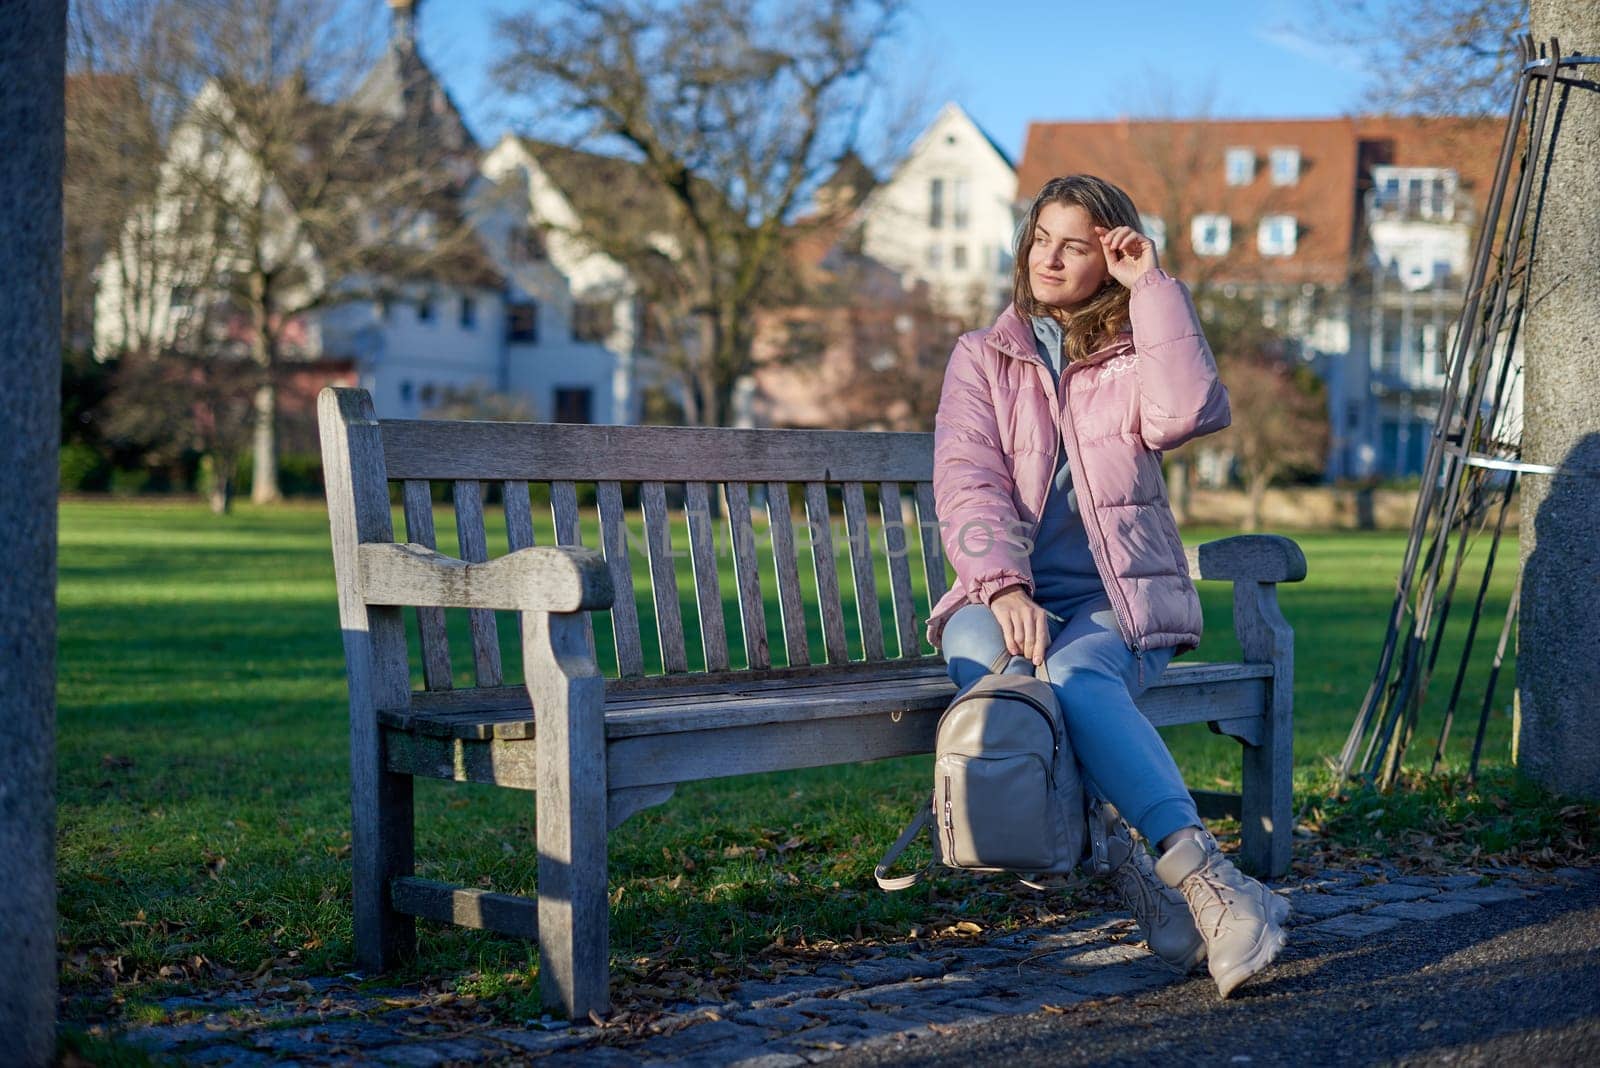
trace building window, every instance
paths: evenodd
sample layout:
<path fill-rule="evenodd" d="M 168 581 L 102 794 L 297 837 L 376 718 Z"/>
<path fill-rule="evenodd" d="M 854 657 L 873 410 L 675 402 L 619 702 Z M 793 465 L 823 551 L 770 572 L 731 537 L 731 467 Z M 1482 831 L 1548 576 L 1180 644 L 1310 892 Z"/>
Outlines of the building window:
<path fill-rule="evenodd" d="M 538 343 L 538 306 L 536 302 L 514 302 L 507 306 L 506 329 L 506 338 L 508 342 L 523 343 Z"/>
<path fill-rule="evenodd" d="M 432 294 L 427 294 L 420 299 L 417 305 L 417 320 L 424 322 L 432 322 L 435 318 L 434 298 Z"/>
<path fill-rule="evenodd" d="M 929 192 L 929 205 L 928 224 L 930 228 L 935 229 L 942 228 L 944 220 L 944 180 L 940 178 L 930 179 Z"/>
<path fill-rule="evenodd" d="M 1166 253 L 1166 229 L 1164 220 L 1156 216 L 1140 214 L 1140 223 L 1142 231 L 1153 243 L 1158 253 Z"/>
<path fill-rule="evenodd" d="M 592 389 L 585 387 L 559 387 L 554 390 L 554 422 L 592 424 Z"/>
<path fill-rule="evenodd" d="M 1264 256 L 1289 256 L 1295 254 L 1297 243 L 1297 225 L 1295 217 L 1291 215 L 1269 215 L 1262 218 L 1258 228 L 1258 251 Z"/>
<path fill-rule="evenodd" d="M 413 398 L 414 390 L 413 383 L 409 380 L 402 380 L 399 385 L 399 396 L 402 403 L 407 406 L 411 405 Z"/>
<path fill-rule="evenodd" d="M 1225 150 L 1225 174 L 1227 184 L 1231 186 L 1243 186 L 1253 182 L 1255 167 L 1255 151 L 1248 147 L 1231 147 Z"/>
<path fill-rule="evenodd" d="M 423 385 L 420 391 L 420 400 L 425 407 L 431 407 L 434 403 L 438 392 L 436 388 L 432 383 Z"/>
<path fill-rule="evenodd" d="M 474 329 L 477 321 L 477 310 L 475 298 L 468 296 L 461 296 L 459 304 L 459 322 L 461 327 L 465 329 Z"/>
<path fill-rule="evenodd" d="M 967 228 L 970 220 L 970 182 L 963 178 L 957 178 L 952 181 L 952 228 L 959 230 Z"/>
<path fill-rule="evenodd" d="M 1272 184 L 1278 186 L 1296 185 L 1300 172 L 1300 153 L 1296 147 L 1276 147 L 1271 150 L 1269 157 L 1269 166 Z"/>
<path fill-rule="evenodd" d="M 957 245 L 952 248 L 952 269 L 959 271 L 964 271 L 967 266 L 967 248 L 963 245 Z"/>
<path fill-rule="evenodd" d="M 1376 214 L 1411 219 L 1447 220 L 1452 219 L 1457 178 L 1456 171 L 1446 168 L 1408 168 L 1381 166 L 1373 168 L 1372 206 Z"/>
<path fill-rule="evenodd" d="M 928 268 L 931 270 L 937 271 L 941 269 L 943 264 L 942 246 L 936 243 L 928 245 L 926 252 L 926 260 Z"/>
<path fill-rule="evenodd" d="M 608 338 L 614 327 L 614 308 L 610 301 L 578 301 L 573 304 L 572 333 L 574 340 L 586 342 L 601 342 Z"/>
<path fill-rule="evenodd" d="M 1231 222 L 1227 216 L 1218 214 L 1199 214 L 1194 217 L 1191 226 L 1191 243 L 1196 254 L 1204 256 L 1221 256 L 1227 254 L 1231 246 Z"/>

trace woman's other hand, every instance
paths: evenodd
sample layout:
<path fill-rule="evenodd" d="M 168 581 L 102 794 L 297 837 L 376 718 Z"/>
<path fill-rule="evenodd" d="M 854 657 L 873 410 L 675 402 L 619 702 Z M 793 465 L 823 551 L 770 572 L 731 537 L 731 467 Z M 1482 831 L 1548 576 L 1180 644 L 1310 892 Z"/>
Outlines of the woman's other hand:
<path fill-rule="evenodd" d="M 1010 654 L 1024 656 L 1036 665 L 1042 664 L 1048 643 L 1049 632 L 1044 609 L 1033 600 L 1024 587 L 1014 585 L 991 599 L 989 606 L 1000 626 Z"/>
<path fill-rule="evenodd" d="M 1131 288 L 1135 281 L 1147 271 L 1159 265 L 1154 241 L 1128 226 L 1121 226 L 1111 229 L 1097 226 L 1093 229 L 1100 240 L 1109 274 L 1125 287 Z"/>

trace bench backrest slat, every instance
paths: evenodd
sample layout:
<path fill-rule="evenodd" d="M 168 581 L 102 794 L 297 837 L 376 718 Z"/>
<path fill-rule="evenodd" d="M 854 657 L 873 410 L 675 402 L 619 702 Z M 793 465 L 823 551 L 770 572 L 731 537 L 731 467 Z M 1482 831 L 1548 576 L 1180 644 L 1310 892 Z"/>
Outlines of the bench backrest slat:
<path fill-rule="evenodd" d="M 660 481 L 648 481 L 640 485 L 640 497 L 645 519 L 645 538 L 663 671 L 669 674 L 686 672 L 688 667 L 664 486 Z"/>
<path fill-rule="evenodd" d="M 795 542 L 787 482 L 766 482 L 769 530 L 771 539 L 787 661 L 791 665 L 805 665 L 811 663 L 799 579 Z"/>
<path fill-rule="evenodd" d="M 747 483 L 741 480 L 730 480 L 725 483 L 731 547 L 734 560 L 736 586 L 747 665 L 752 669 L 766 669 L 771 667 L 764 603 L 761 590 Z"/>
<path fill-rule="evenodd" d="M 813 568 L 816 579 L 819 606 L 826 657 L 829 664 L 841 664 L 849 659 L 832 532 L 832 522 L 826 483 L 810 480 L 805 485 L 807 524 L 811 535 Z"/>
<path fill-rule="evenodd" d="M 580 518 L 575 485 L 571 480 L 555 480 L 550 483 L 550 493 L 552 517 L 557 545 L 567 547 L 582 547 Z M 585 613 L 584 622 L 588 650 L 592 657 L 595 652 L 592 615 Z"/>
<path fill-rule="evenodd" d="M 844 508 L 860 634 L 866 659 L 881 661 L 885 656 L 876 581 L 871 554 L 871 536 L 866 514 L 863 488 L 861 482 L 846 482 L 843 487 Z"/>
<path fill-rule="evenodd" d="M 726 630 L 720 586 L 718 562 L 706 483 L 702 481 L 686 482 L 684 507 L 688 527 L 701 639 L 707 672 L 726 671 L 729 665 Z"/>
<path fill-rule="evenodd" d="M 460 558 L 470 563 L 488 561 L 488 553 L 481 484 L 475 480 L 455 480 L 452 493 L 456 520 Z M 499 639 L 495 613 L 486 609 L 470 609 L 469 619 L 476 684 L 480 686 L 499 686 L 503 681 Z"/>
<path fill-rule="evenodd" d="M 422 606 L 415 609 L 422 656 L 422 664 L 425 688 L 429 690 L 447 690 L 452 688 L 452 672 L 444 608 Z M 408 479 L 403 485 L 402 498 L 407 540 L 431 548 L 436 548 L 436 538 L 429 482 Z"/>
<path fill-rule="evenodd" d="M 599 481 L 596 488 L 604 555 L 608 563 L 615 591 L 615 600 L 611 611 L 619 673 L 623 677 L 639 676 L 644 674 L 642 651 L 625 516 L 619 483 L 614 480 Z"/>
<path fill-rule="evenodd" d="M 915 656 L 919 649 L 918 622 L 915 613 L 907 542 L 899 486 L 892 481 L 879 484 L 881 526 L 890 579 L 892 600 L 900 657 Z"/>
<path fill-rule="evenodd" d="M 389 479 L 575 481 L 662 482 L 795 481 L 821 477 L 827 482 L 928 481 L 932 478 L 932 434 L 901 432 L 749 429 L 565 424 L 383 420 L 384 457 Z"/>
<path fill-rule="evenodd" d="M 506 480 L 502 486 L 505 517 L 507 529 L 508 548 L 513 551 L 535 546 L 535 534 L 527 480 Z"/>
<path fill-rule="evenodd" d="M 919 532 L 919 540 L 922 551 L 925 584 L 930 608 L 942 598 L 947 590 L 945 567 L 945 560 L 935 507 L 933 490 L 931 482 L 917 482 L 915 490 L 915 495 Z"/>

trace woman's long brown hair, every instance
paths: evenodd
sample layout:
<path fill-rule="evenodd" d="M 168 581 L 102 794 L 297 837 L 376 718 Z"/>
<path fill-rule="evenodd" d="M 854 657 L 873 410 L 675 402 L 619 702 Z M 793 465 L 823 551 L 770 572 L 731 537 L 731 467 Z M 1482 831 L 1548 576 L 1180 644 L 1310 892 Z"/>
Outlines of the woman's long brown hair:
<path fill-rule="evenodd" d="M 1082 361 L 1110 341 L 1129 323 L 1129 290 L 1108 276 L 1108 284 L 1080 307 L 1070 312 L 1040 303 L 1033 294 L 1027 255 L 1041 210 L 1051 203 L 1082 206 L 1095 225 L 1111 228 L 1127 225 L 1137 231 L 1142 230 L 1139 212 L 1126 192 L 1112 184 L 1092 175 L 1070 175 L 1053 178 L 1038 192 L 1017 235 L 1014 261 L 1013 302 L 1023 316 L 1052 316 L 1063 328 L 1063 355 L 1067 362 Z"/>

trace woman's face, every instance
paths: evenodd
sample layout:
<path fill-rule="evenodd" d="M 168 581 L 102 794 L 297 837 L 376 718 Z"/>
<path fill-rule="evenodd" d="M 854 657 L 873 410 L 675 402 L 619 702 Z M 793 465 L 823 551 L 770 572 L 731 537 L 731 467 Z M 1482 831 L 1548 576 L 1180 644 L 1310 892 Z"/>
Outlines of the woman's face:
<path fill-rule="evenodd" d="M 1091 218 L 1081 205 L 1053 203 L 1044 206 L 1039 213 L 1028 255 L 1028 267 L 1034 296 L 1040 303 L 1065 310 L 1072 310 L 1094 296 L 1108 277 L 1104 254 Z"/>

